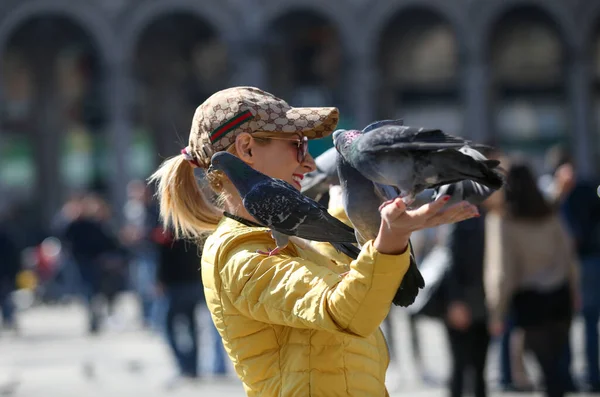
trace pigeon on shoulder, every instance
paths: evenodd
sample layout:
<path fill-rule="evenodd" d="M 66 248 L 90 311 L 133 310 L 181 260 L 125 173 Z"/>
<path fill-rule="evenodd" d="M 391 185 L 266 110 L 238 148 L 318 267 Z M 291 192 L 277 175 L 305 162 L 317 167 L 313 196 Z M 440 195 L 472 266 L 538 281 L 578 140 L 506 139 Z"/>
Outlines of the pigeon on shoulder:
<path fill-rule="evenodd" d="M 211 160 L 211 168 L 224 172 L 234 185 L 241 196 L 244 207 L 252 217 L 262 225 L 271 229 L 272 236 L 276 242 L 276 248 L 267 252 L 259 252 L 268 255 L 275 255 L 288 244 L 290 236 L 296 236 L 311 241 L 328 242 L 339 251 L 354 259 L 358 257 L 360 249 L 354 245 L 356 241 L 353 229 L 329 214 L 324 206 L 305 196 L 290 184 L 280 179 L 272 178 L 254 169 L 237 157 L 227 152 L 222 151 L 214 154 Z"/>

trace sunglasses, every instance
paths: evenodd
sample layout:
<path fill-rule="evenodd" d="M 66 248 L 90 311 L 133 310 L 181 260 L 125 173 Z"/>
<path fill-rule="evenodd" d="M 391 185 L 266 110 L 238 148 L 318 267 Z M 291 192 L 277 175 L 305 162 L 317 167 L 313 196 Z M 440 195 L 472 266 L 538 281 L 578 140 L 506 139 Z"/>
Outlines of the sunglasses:
<path fill-rule="evenodd" d="M 266 139 L 283 140 L 288 141 L 292 141 L 296 142 L 297 146 L 297 160 L 300 164 L 304 161 L 308 153 L 308 139 L 305 135 L 300 138 L 293 138 L 273 137 L 264 138 Z"/>

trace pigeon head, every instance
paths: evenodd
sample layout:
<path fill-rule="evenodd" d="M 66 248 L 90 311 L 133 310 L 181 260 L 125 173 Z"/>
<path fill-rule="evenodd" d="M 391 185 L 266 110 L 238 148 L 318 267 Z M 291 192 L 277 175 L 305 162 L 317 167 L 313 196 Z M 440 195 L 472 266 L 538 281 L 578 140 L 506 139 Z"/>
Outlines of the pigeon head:
<path fill-rule="evenodd" d="M 334 145 L 338 152 L 343 155 L 343 156 L 347 154 L 352 144 L 355 139 L 361 137 L 361 131 L 355 130 L 336 130 L 333 135 Z"/>
<path fill-rule="evenodd" d="M 225 151 L 221 151 L 214 154 L 211 159 L 211 168 L 214 170 L 218 170 L 224 172 L 239 192 L 242 198 L 256 185 L 256 183 L 262 180 L 268 179 L 268 177 L 260 172 L 254 169 L 236 156 Z"/>

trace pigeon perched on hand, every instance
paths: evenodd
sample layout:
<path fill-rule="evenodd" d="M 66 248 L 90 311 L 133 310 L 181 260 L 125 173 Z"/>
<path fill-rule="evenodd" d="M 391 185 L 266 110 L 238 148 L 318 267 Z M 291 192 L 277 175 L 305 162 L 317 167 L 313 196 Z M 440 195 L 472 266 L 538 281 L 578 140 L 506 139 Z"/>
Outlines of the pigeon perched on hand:
<path fill-rule="evenodd" d="M 384 201 L 388 200 L 387 196 L 381 196 L 383 191 L 376 188 L 375 184 L 367 179 L 347 162 L 342 156 L 338 156 L 337 161 L 338 174 L 342 188 L 344 208 L 348 217 L 354 226 L 357 239 L 360 245 L 377 237 L 381 221 L 379 208 Z M 426 285 L 418 268 L 411 245 L 409 244 L 411 250 L 409 267 L 392 301 L 397 306 L 407 307 L 413 303 L 419 292 Z"/>
<path fill-rule="evenodd" d="M 355 130 L 337 130 L 333 136 L 335 147 L 348 163 L 368 179 L 378 184 L 392 186 L 398 189 L 399 195 L 407 205 L 413 202 L 417 194 L 428 188 L 433 188 L 465 180 L 471 180 L 493 189 L 499 189 L 503 184 L 503 176 L 495 169 L 500 163 L 496 160 L 478 160 L 458 150 L 470 144 L 466 140 L 446 134 L 438 129 L 428 129 L 411 127 L 389 122 L 378 124 L 372 124 L 373 128 L 366 132 Z"/>
<path fill-rule="evenodd" d="M 361 245 L 370 240 L 375 239 L 379 231 L 381 220 L 379 209 L 382 203 L 397 196 L 397 191 L 394 187 L 378 184 L 370 181 L 348 163 L 342 156 L 338 154 L 337 163 L 338 176 L 342 187 L 344 200 L 344 208 L 355 229 L 357 240 Z M 424 280 L 418 268 L 412 247 L 410 244 L 411 255 L 409 267 L 394 297 L 393 302 L 396 306 L 406 307 L 412 304 L 419 292 L 425 285 Z M 385 120 L 372 123 L 363 129 L 361 133 L 367 133 L 373 129 L 386 125 L 402 125 L 402 120 Z"/>
<path fill-rule="evenodd" d="M 328 242 L 339 251 L 354 259 L 358 257 L 360 249 L 353 245 L 356 241 L 353 229 L 329 214 L 324 206 L 305 196 L 290 184 L 280 179 L 272 178 L 254 169 L 237 157 L 227 152 L 222 151 L 215 153 L 211 158 L 211 168 L 224 172 L 239 192 L 244 206 L 250 215 L 263 225 L 271 229 L 272 235 L 276 242 L 276 248 L 268 252 L 258 252 L 267 255 L 275 255 L 289 243 L 289 236 L 295 236 L 313 241 Z"/>

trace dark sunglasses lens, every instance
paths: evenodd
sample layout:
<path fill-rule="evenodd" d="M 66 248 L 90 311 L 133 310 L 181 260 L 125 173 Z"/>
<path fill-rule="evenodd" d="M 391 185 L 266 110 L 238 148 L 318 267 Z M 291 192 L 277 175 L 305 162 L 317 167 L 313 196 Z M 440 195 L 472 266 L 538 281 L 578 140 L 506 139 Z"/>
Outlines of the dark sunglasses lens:
<path fill-rule="evenodd" d="M 303 137 L 298 147 L 298 159 L 299 163 L 302 163 L 305 159 L 308 152 L 308 141 L 307 137 Z"/>

